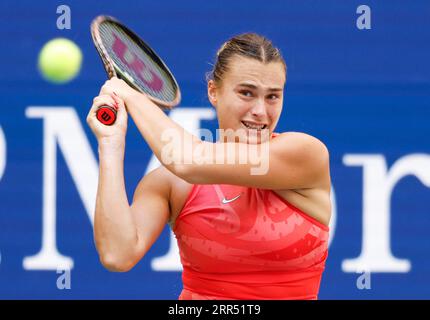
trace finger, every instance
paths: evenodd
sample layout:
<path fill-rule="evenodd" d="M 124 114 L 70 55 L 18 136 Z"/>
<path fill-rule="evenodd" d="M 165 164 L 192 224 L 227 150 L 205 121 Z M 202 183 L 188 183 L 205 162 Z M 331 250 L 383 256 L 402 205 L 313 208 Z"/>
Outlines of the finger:
<path fill-rule="evenodd" d="M 100 95 L 102 96 L 97 96 L 93 101 L 93 105 L 92 107 L 93 111 L 96 111 L 99 107 L 104 106 L 109 106 L 114 108 L 117 109 L 116 101 L 109 95 Z"/>
<path fill-rule="evenodd" d="M 118 110 L 119 108 L 124 106 L 124 103 L 122 99 L 114 92 L 113 93 L 110 97 L 113 99 L 117 107 Z"/>
<path fill-rule="evenodd" d="M 99 95 L 107 95 L 111 94 L 112 90 L 112 82 L 111 80 L 107 80 L 103 85 L 100 90 Z"/>
<path fill-rule="evenodd" d="M 105 100 L 109 100 L 109 101 L 113 100 L 110 94 L 102 94 L 97 96 L 93 99 L 94 103 L 96 101 Z"/>
<path fill-rule="evenodd" d="M 126 119 L 128 115 L 124 101 L 120 98 L 114 93 L 112 96 L 117 106 L 117 117 L 120 119 L 118 120 Z"/>

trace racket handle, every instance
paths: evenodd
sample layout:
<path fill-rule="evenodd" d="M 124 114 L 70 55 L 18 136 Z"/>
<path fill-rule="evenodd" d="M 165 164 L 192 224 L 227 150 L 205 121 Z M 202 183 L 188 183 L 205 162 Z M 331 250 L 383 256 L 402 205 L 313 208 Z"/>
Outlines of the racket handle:
<path fill-rule="evenodd" d="M 108 106 L 100 106 L 96 112 L 96 116 L 99 121 L 105 125 L 109 126 L 115 123 L 116 119 L 116 116 L 117 112 L 115 108 Z"/>

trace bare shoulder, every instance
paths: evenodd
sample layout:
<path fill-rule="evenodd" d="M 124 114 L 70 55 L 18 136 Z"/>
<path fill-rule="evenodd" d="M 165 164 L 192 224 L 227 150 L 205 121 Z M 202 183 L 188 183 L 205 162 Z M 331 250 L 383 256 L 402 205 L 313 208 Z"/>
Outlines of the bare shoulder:
<path fill-rule="evenodd" d="M 169 205 L 169 223 L 173 223 L 183 206 L 187 196 L 191 189 L 192 185 L 178 177 L 163 166 L 160 166 L 144 176 L 139 183 L 136 189 L 134 198 L 136 199 L 145 193 L 156 193 L 167 201 Z"/>
<path fill-rule="evenodd" d="M 160 166 L 142 177 L 137 186 L 134 195 L 135 200 L 142 193 L 149 189 L 153 191 L 166 196 L 168 198 L 170 193 L 171 187 L 171 174 L 164 166 Z"/>
<path fill-rule="evenodd" d="M 326 146 L 321 140 L 313 136 L 306 133 L 299 132 L 295 132 L 284 132 L 279 134 L 274 141 L 278 141 L 283 144 L 285 143 L 285 146 L 291 148 L 299 148 L 306 151 L 318 152 L 319 154 L 328 156 L 329 154 L 328 148 Z"/>
<path fill-rule="evenodd" d="M 307 163 L 313 170 L 314 183 L 311 187 L 299 189 L 277 190 L 275 192 L 301 210 L 322 223 L 328 226 L 331 215 L 331 201 L 330 197 L 331 187 L 331 183 L 329 159 L 329 152 L 327 147 L 320 139 L 308 134 L 300 132 L 286 132 L 278 135 L 274 141 L 279 138 L 278 143 L 281 142 L 281 148 L 285 143 L 287 152 L 293 152 L 298 154 L 297 161 L 303 164 Z"/>
<path fill-rule="evenodd" d="M 285 132 L 278 135 L 273 141 L 278 144 L 278 149 L 281 152 L 286 152 L 291 155 L 295 155 L 292 157 L 303 164 L 308 163 L 321 169 L 325 168 L 328 169 L 330 155 L 327 146 L 319 139 L 306 133 L 300 132 Z"/>
<path fill-rule="evenodd" d="M 277 152 L 286 154 L 288 158 L 293 162 L 316 173 L 320 172 L 326 179 L 329 172 L 329 152 L 327 147 L 320 139 L 308 134 L 300 132 L 285 132 L 280 134 L 273 140 L 276 145 Z"/>

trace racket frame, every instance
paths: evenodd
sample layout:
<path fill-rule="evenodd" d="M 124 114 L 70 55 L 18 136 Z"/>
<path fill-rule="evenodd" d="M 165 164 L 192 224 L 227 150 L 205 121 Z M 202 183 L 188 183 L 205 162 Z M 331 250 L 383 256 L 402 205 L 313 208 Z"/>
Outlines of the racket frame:
<path fill-rule="evenodd" d="M 109 79 L 113 77 L 117 77 L 123 80 L 136 90 L 147 95 L 150 100 L 151 100 L 160 107 L 164 109 L 171 109 L 179 104 L 181 100 L 181 94 L 179 86 L 175 78 L 170 70 L 164 62 L 154 51 L 150 46 L 141 39 L 138 35 L 112 16 L 104 15 L 99 15 L 91 22 L 91 33 L 93 42 L 106 70 Z M 175 99 L 169 102 L 161 100 L 144 91 L 135 84 L 133 78 L 127 73 L 123 72 L 110 57 L 107 50 L 103 44 L 100 33 L 99 28 L 103 22 L 107 22 L 115 24 L 121 28 L 137 45 L 143 49 L 149 57 L 163 69 L 174 84 L 176 88 Z"/>

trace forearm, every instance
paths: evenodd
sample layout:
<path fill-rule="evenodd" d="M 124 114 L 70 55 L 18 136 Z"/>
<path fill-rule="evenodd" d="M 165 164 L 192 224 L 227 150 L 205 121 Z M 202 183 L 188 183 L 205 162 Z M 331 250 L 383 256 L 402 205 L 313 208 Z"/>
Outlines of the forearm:
<path fill-rule="evenodd" d="M 142 94 L 137 94 L 126 99 L 127 110 L 133 119 L 140 132 L 152 150 L 154 154 L 160 161 L 164 165 L 171 171 L 176 174 L 180 171 L 184 164 L 190 164 L 194 153 L 202 141 L 169 118 L 159 107 Z"/>
<path fill-rule="evenodd" d="M 112 266 L 124 263 L 132 257 L 137 244 L 137 230 L 132 216 L 126 192 L 124 180 L 123 165 L 124 151 L 118 150 L 114 150 L 101 144 L 99 146 L 99 156 L 100 160 L 99 169 L 99 179 L 96 204 L 94 227 L 94 233 L 97 249 L 104 264 Z"/>
<path fill-rule="evenodd" d="M 269 164 L 269 144 L 265 143 L 257 145 L 233 142 L 226 143 L 220 142 L 203 141 L 190 133 L 172 120 L 155 104 L 142 94 L 135 94 L 126 100 L 127 108 L 142 135 L 156 156 L 165 167 L 181 178 L 191 183 L 231 183 L 238 174 L 247 178 L 259 173 L 259 168 Z M 220 175 L 220 170 L 231 170 L 226 174 Z M 238 140 L 233 137 L 228 138 L 232 141 Z"/>

